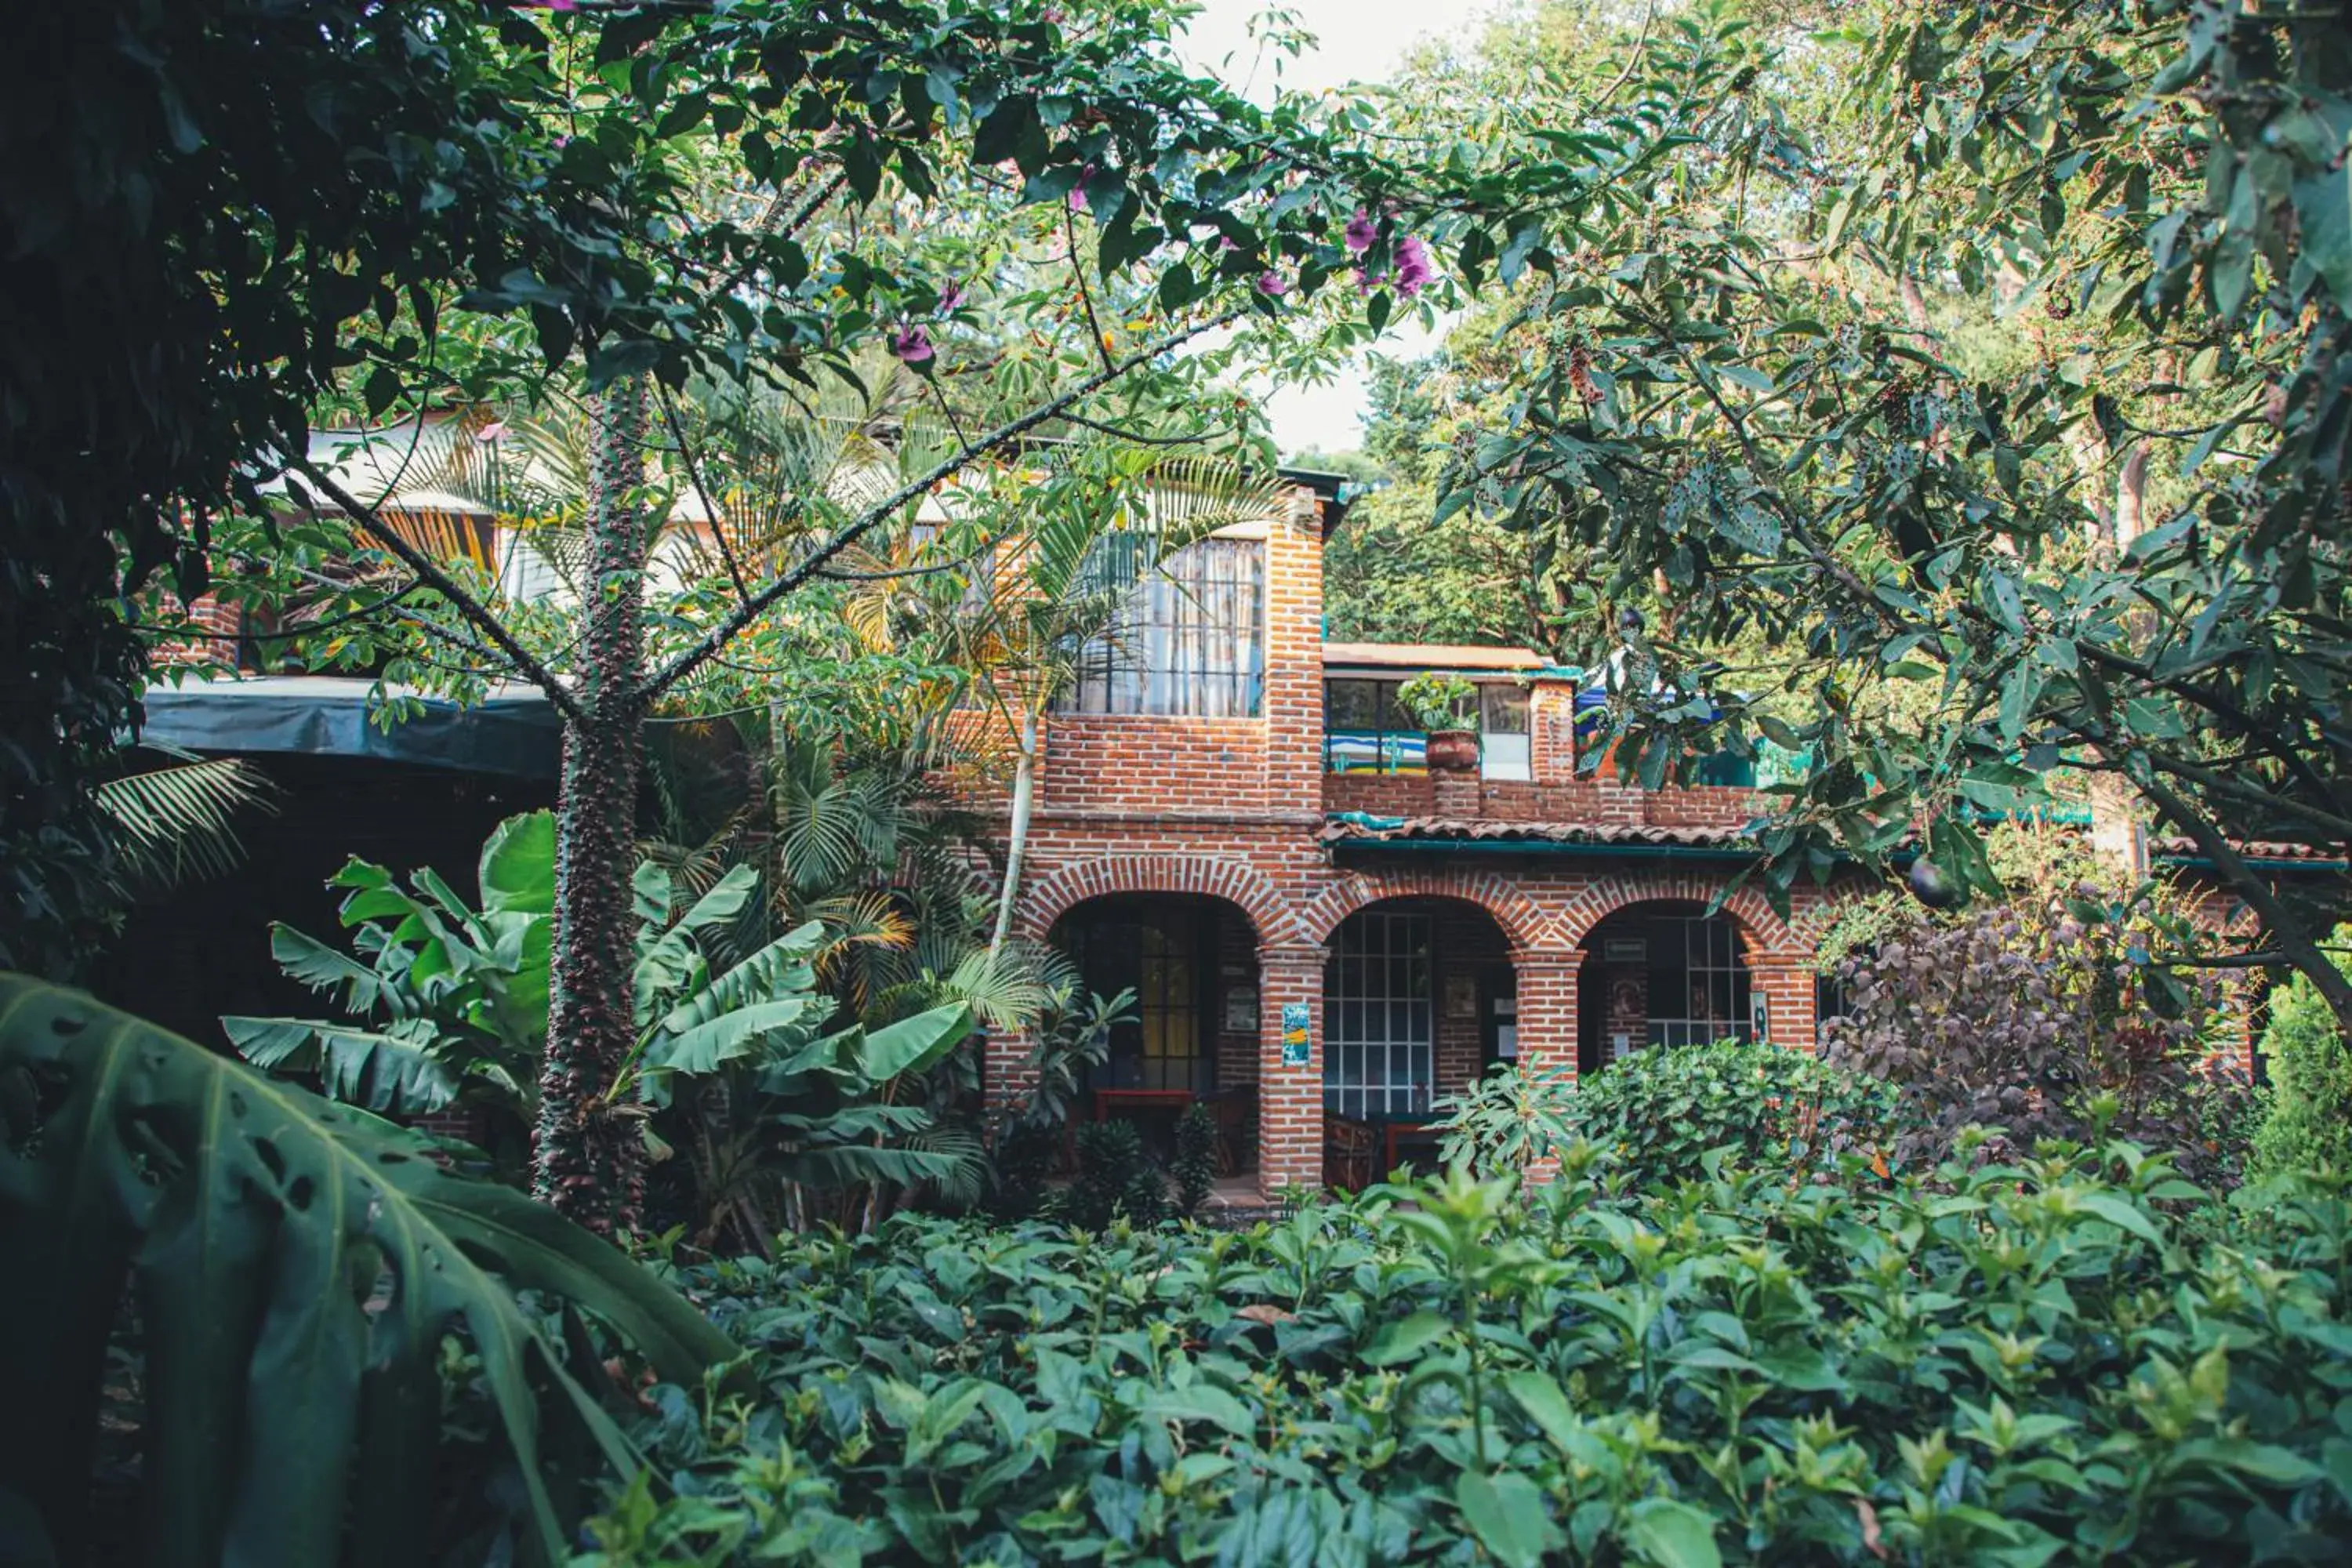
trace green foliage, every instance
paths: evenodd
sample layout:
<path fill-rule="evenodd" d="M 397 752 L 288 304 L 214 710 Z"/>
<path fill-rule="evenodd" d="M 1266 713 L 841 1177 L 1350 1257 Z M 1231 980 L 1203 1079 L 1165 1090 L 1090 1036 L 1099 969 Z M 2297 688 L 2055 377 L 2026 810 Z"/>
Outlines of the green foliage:
<path fill-rule="evenodd" d="M 1243 1234 L 992 1228 L 907 1215 L 869 1237 L 805 1237 L 775 1259 L 691 1269 L 687 1284 L 753 1353 L 758 1396 L 706 1405 L 691 1388 L 654 1389 L 644 1436 L 677 1500 L 641 1479 L 595 1524 L 581 1568 L 868 1560 L 1371 1563 L 1975 1563 L 2334 1560 L 2352 1536 L 2338 1405 L 2352 1391 L 2341 1280 L 2352 1209 L 2336 1184 L 2293 1184 L 2258 1213 L 2193 1210 L 2221 1239 L 2198 1239 L 2172 1218 L 2195 1190 L 2131 1151 L 1859 1186 L 1724 1171 L 1612 1198 L 1591 1180 L 1606 1156 L 1580 1145 L 1558 1184 L 1517 1202 L 1504 1184 L 1384 1189 Z"/>
<path fill-rule="evenodd" d="M 1526 1056 L 1497 1065 L 1461 1095 L 1441 1099 L 1435 1109 L 1440 1112 L 1441 1158 L 1447 1167 L 1464 1166 L 1479 1174 L 1526 1173 L 1539 1162 L 1554 1158 L 1576 1139 L 1576 1117 L 1580 1101 L 1578 1079 L 1571 1065 L 1536 1066 Z"/>
<path fill-rule="evenodd" d="M 1606 1154 L 1607 1180 L 1623 1190 L 1638 1190 L 1691 1171 L 1719 1150 L 1729 1169 L 1752 1169 L 1794 1175 L 1835 1169 L 1841 1156 L 1880 1157 L 1893 1150 L 1906 1118 L 1900 1096 L 1890 1085 L 1829 1065 L 1807 1051 L 1766 1042 L 1728 1041 L 1635 1051 L 1580 1082 L 1573 1102 L 1574 1128 Z"/>
<path fill-rule="evenodd" d="M 1174 1212 L 1179 1218 L 1195 1216 L 1208 1197 L 1214 1183 L 1216 1131 L 1214 1118 L 1208 1106 L 1195 1100 L 1179 1119 L 1176 1130 L 1176 1151 L 1171 1171 L 1175 1187 Z"/>
<path fill-rule="evenodd" d="M 1114 1219 L 1123 1218 L 1138 1227 L 1153 1226 L 1161 1218 L 1168 1205 L 1164 1176 L 1146 1151 L 1136 1125 L 1124 1120 L 1083 1123 L 1075 1131 L 1078 1174 L 1066 1196 L 1062 1215 L 1073 1226 L 1096 1232 L 1108 1228 Z"/>
<path fill-rule="evenodd" d="M 608 1245 L 508 1188 L 447 1173 L 419 1141 L 71 993 L 16 976 L 0 976 L 0 1244 L 12 1283 L 0 1296 L 0 1371 L 12 1393 L 0 1425 L 0 1495 L 30 1503 L 65 1561 L 79 1561 L 109 1338 L 127 1279 L 138 1300 L 147 1365 L 140 1562 L 201 1568 L 224 1561 L 303 1564 L 340 1560 L 390 1564 L 425 1561 L 441 1419 L 445 1339 L 462 1331 L 476 1352 L 536 1561 L 561 1559 L 567 1490 L 604 1463 L 629 1468 L 631 1447 L 577 1375 L 584 1369 L 514 1297 L 523 1289 L 594 1314 L 622 1332 L 665 1376 L 692 1384 L 732 1350 L 698 1312 Z M 592 1443 L 551 1440 L 548 1420 L 583 1427 Z"/>
<path fill-rule="evenodd" d="M 2267 961 L 2300 968 L 2352 1023 L 2352 992 L 2311 943 L 2336 919 L 2326 890 L 2271 878 L 2225 842 L 2280 839 L 2352 853 L 2352 801 L 2336 740 L 2347 729 L 2352 406 L 2346 151 L 2352 142 L 2352 50 L 2333 11 L 2239 1 L 2062 5 L 1993 0 L 1957 5 L 1678 7 L 1672 27 L 1609 10 L 1580 16 L 1573 49 L 1521 36 L 1535 68 L 1439 71 L 1406 93 L 1404 115 L 1497 166 L 1581 153 L 1598 99 L 1674 127 L 1642 174 L 1563 214 L 1533 216 L 1494 267 L 1513 309 L 1422 379 L 1447 403 L 1434 524 L 1472 510 L 1528 541 L 1539 584 L 1575 565 L 1585 581 L 1554 656 L 1591 667 L 1615 650 L 1614 604 L 1655 593 L 1670 611 L 1635 640 L 1601 745 L 1647 784 L 1675 779 L 1708 752 L 1771 744 L 1811 754 L 1761 836 L 1775 898 L 1846 856 L 1883 865 L 1924 822 L 1932 858 L 1962 889 L 2000 890 L 1969 806 L 2077 798 L 2083 773 L 2117 774 L 2258 913 Z"/>
<path fill-rule="evenodd" d="M 975 1198 L 982 1172 L 975 1141 L 946 1133 L 927 1109 L 900 1101 L 899 1085 L 919 1081 L 970 1035 L 971 1009 L 953 999 L 878 1026 L 826 1030 L 837 1003 L 821 988 L 814 965 L 828 932 L 812 921 L 730 960 L 733 936 L 760 899 L 760 875 L 746 862 L 719 872 L 697 896 L 679 897 L 679 877 L 647 861 L 635 879 L 635 1047 L 605 1097 L 611 1104 L 640 1106 L 657 1157 L 686 1146 L 692 1211 L 706 1245 L 724 1229 L 744 1247 L 762 1246 L 774 1231 L 827 1219 L 869 1223 L 885 1189 L 936 1187 Z M 474 910 L 428 869 L 404 889 L 386 869 L 354 859 L 333 881 L 352 889 L 341 912 L 362 962 L 279 926 L 272 948 L 290 974 L 339 997 L 365 1024 L 230 1016 L 223 1024 L 240 1052 L 257 1066 L 316 1076 L 331 1099 L 412 1116 L 459 1103 L 489 1115 L 491 1152 L 509 1166 L 533 1116 L 548 1023 L 554 871 L 552 816 L 541 811 L 500 823 L 480 856 L 481 910 Z"/>
<path fill-rule="evenodd" d="M 2254 1134 L 2249 1175 L 2276 1175 L 2313 1171 L 2324 1165 L 2352 1172 L 2352 1042 L 2346 1041 L 2326 1003 L 2299 975 L 2272 993 L 2269 1022 L 2259 1046 L 2267 1066 L 2271 1096 L 2269 1110 Z M 2339 948 L 2352 939 L 2352 928 L 2338 928 L 2335 940 Z"/>
<path fill-rule="evenodd" d="M 1475 696 L 1476 688 L 1463 676 L 1427 671 L 1401 684 L 1396 697 L 1402 709 L 1425 731 L 1437 731 L 1465 727 L 1465 707 Z M 1468 720 L 1466 727 L 1475 728 L 1475 720 Z"/>

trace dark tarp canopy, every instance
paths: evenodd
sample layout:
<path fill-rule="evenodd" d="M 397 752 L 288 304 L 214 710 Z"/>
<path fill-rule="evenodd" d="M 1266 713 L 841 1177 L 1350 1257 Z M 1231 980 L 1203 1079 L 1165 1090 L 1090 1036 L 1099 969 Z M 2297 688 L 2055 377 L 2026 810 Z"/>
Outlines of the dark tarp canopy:
<path fill-rule="evenodd" d="M 383 689 L 387 697 L 415 700 L 411 712 L 388 724 L 372 721 L 370 696 L 376 683 L 358 678 L 286 676 L 203 681 L 152 688 L 144 695 L 144 740 L 204 753 L 286 753 L 361 757 L 533 780 L 553 780 L 559 772 L 561 717 L 539 689 L 513 682 L 494 687 L 485 701 L 470 708 L 396 687 Z"/>

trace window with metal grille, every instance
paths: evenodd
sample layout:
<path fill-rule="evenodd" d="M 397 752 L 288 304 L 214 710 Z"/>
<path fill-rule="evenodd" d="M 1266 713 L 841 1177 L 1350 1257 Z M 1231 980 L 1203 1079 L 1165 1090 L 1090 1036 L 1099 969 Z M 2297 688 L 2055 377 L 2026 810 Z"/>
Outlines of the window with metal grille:
<path fill-rule="evenodd" d="M 1327 965 L 1325 1081 L 1326 1110 L 1352 1119 L 1399 1116 L 1424 1112 L 1430 1108 L 1433 1068 L 1433 1012 L 1432 999 L 1431 920 L 1426 914 L 1370 910 L 1352 916 L 1342 926 Z"/>
<path fill-rule="evenodd" d="M 1737 931 L 1729 921 L 1718 916 L 1662 921 L 1661 927 L 1680 927 L 1679 953 L 1671 942 L 1653 942 L 1647 1011 L 1649 1044 L 1672 1046 L 1706 1043 L 1724 1038 L 1754 1039 L 1749 977 L 1739 954 Z"/>
<path fill-rule="evenodd" d="M 1213 1064 L 1204 1048 L 1202 1036 L 1203 925 L 1186 910 L 1143 918 L 1093 921 L 1072 928 L 1065 940 L 1088 989 L 1106 997 L 1130 989 L 1136 997 L 1133 1017 L 1113 1027 L 1108 1061 L 1092 1075 L 1097 1087 L 1186 1089 L 1203 1093 L 1213 1087 Z"/>
<path fill-rule="evenodd" d="M 1258 540 L 1211 538 L 1180 550 L 1133 588 L 1111 627 L 1079 649 L 1076 679 L 1059 710 L 1082 713 L 1254 717 L 1260 712 L 1264 678 L 1264 546 Z M 1107 556 L 1105 571 L 1134 577 L 1134 568 Z M 1116 536 L 1105 542 L 1114 555 L 1120 547 Z M 1139 534 L 1130 547 L 1142 551 L 1146 542 Z"/>

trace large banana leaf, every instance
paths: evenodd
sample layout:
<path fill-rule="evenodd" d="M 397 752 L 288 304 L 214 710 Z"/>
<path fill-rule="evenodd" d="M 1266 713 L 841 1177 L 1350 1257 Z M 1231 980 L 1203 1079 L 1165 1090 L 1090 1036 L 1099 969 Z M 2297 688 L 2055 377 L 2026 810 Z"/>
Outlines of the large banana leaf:
<path fill-rule="evenodd" d="M 19 976 L 0 975 L 0 1488 L 38 1509 L 63 1562 L 79 1561 L 108 1335 L 126 1279 L 137 1289 L 148 1356 L 141 1561 L 153 1568 L 305 1568 L 341 1561 L 383 1568 L 424 1563 L 440 1407 L 437 1366 L 443 1337 L 461 1326 L 470 1336 L 529 1500 L 528 1543 L 548 1562 L 563 1554 L 562 1522 L 548 1486 L 538 1389 L 552 1390 L 611 1461 L 627 1462 L 627 1445 L 513 1298 L 523 1288 L 575 1304 L 612 1325 L 670 1381 L 692 1384 L 732 1348 L 698 1313 L 616 1250 L 516 1192 L 445 1173 L 398 1129 L 287 1085 L 72 992 Z"/>
<path fill-rule="evenodd" d="M 331 1099 L 386 1114 L 423 1115 L 441 1110 L 457 1098 L 460 1086 L 457 1075 L 429 1052 L 430 1021 L 411 1019 L 404 1027 L 425 1025 L 423 1038 L 307 1020 L 226 1016 L 220 1021 L 233 1046 L 245 1059 L 260 1068 L 318 1073 Z"/>

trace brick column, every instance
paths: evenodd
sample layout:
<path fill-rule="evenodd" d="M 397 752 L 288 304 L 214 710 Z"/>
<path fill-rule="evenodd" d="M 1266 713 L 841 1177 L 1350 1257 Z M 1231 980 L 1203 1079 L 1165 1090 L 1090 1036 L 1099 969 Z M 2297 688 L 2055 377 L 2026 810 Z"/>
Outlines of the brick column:
<path fill-rule="evenodd" d="M 1580 949 L 1517 951 L 1511 955 L 1516 975 L 1519 1059 L 1529 1068 L 1564 1066 L 1572 1079 L 1578 1071 L 1578 1025 L 1580 969 L 1587 954 Z M 1544 1160 L 1529 1169 L 1528 1178 L 1537 1183 L 1548 1182 L 1559 1173 L 1556 1161 Z"/>
<path fill-rule="evenodd" d="M 982 1086 L 986 1122 L 992 1131 L 1011 1109 L 1026 1100 L 1034 1088 L 1035 1074 L 1030 1061 L 1037 1042 L 1030 1031 L 991 1030 L 984 1038 Z"/>
<path fill-rule="evenodd" d="M 1323 765 L 1322 571 L 1323 544 L 1320 511 L 1311 490 L 1292 490 L 1286 506 L 1269 522 L 1265 562 L 1265 649 L 1262 712 L 1265 723 L 1265 781 L 1267 800 L 1310 810 L 1320 798 Z"/>
<path fill-rule="evenodd" d="M 1285 1186 L 1320 1186 L 1323 1182 L 1323 1079 L 1325 1050 L 1323 993 L 1328 950 L 1319 945 L 1283 943 L 1260 947 L 1259 1180 L 1261 1194 L 1270 1200 Z M 1283 1059 L 1284 1008 L 1290 1005 L 1304 1005 L 1307 1011 L 1309 1050 L 1307 1064 L 1286 1066 Z"/>
<path fill-rule="evenodd" d="M 1559 784 L 1574 783 L 1576 774 L 1574 724 L 1574 702 L 1577 682 L 1563 677 L 1541 674 L 1531 681 L 1529 712 L 1531 775 L 1537 784 Z"/>
<path fill-rule="evenodd" d="M 1817 1049 L 1818 1007 L 1815 973 L 1807 956 L 1801 952 L 1763 953 L 1749 961 L 1751 993 L 1762 1000 L 1765 1015 L 1765 1037 L 1777 1044 L 1811 1051 Z"/>
<path fill-rule="evenodd" d="M 1475 770 L 1459 771 L 1433 769 L 1430 773 L 1433 816 L 1449 820 L 1475 819 L 1482 814 L 1481 774 Z"/>

